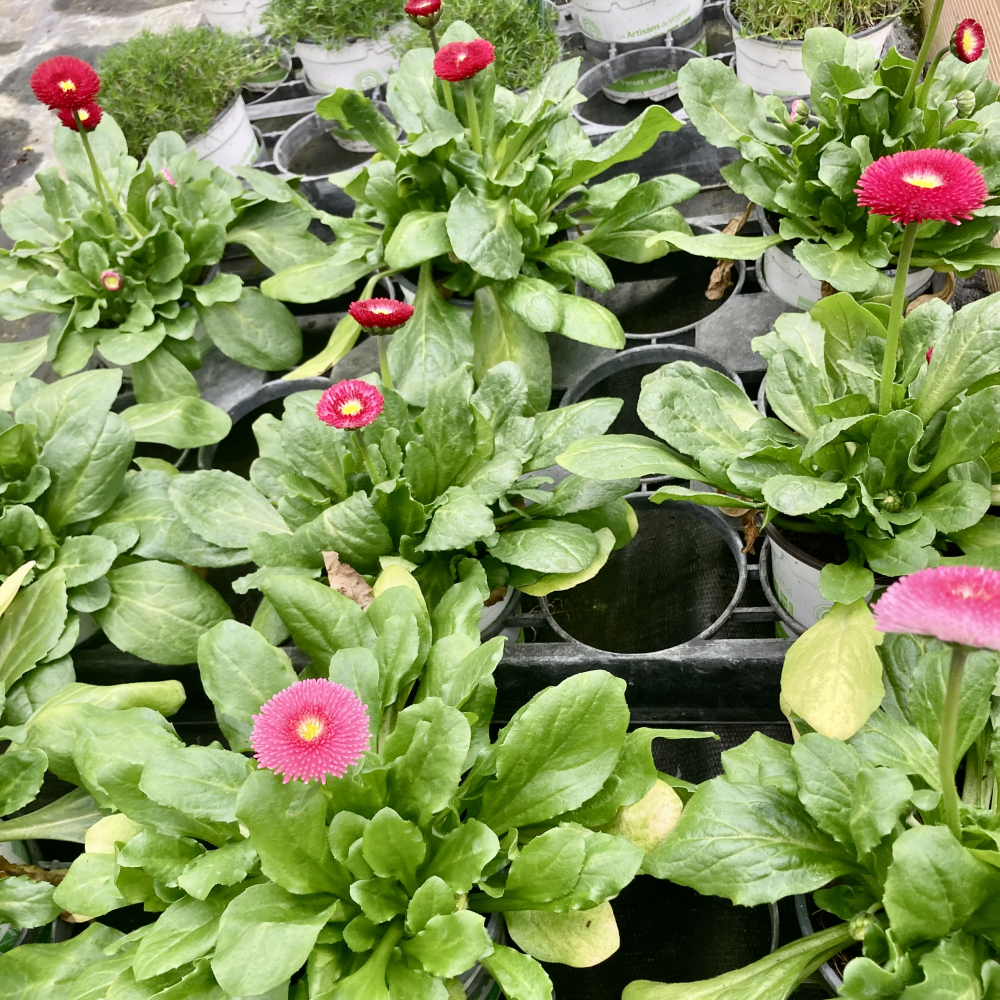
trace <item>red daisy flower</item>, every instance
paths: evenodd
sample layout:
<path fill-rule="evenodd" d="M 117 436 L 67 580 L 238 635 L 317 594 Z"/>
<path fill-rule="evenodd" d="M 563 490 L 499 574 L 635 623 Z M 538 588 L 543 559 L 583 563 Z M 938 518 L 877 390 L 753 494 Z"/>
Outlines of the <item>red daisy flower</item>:
<path fill-rule="evenodd" d="M 284 784 L 295 778 L 308 782 L 317 778 L 324 785 L 328 775 L 342 777 L 349 767 L 356 763 L 368 748 L 370 740 L 367 708 L 354 692 L 343 686 L 325 679 L 309 679 L 294 683 L 271 698 L 253 718 L 254 724 L 250 739 L 257 760 L 263 767 L 283 776 Z"/>
<path fill-rule="evenodd" d="M 981 648 L 1000 649 L 1000 572 L 978 567 L 956 565 L 930 568 L 902 578 L 890 586 L 873 608 L 876 628 L 883 632 L 903 632 L 934 636 L 943 641 Z"/>
<path fill-rule="evenodd" d="M 967 18 L 959 23 L 951 40 L 951 51 L 959 59 L 965 63 L 973 63 L 981 57 L 986 48 L 986 38 L 984 28 L 975 19 Z"/>
<path fill-rule="evenodd" d="M 441 0 L 407 0 L 403 11 L 423 27 L 432 26 L 439 18 L 441 7 Z M 430 26 L 424 23 L 429 20 L 433 20 Z"/>
<path fill-rule="evenodd" d="M 90 131 L 97 127 L 103 116 L 103 112 L 100 106 L 91 101 L 87 105 L 76 110 L 85 131 Z M 78 131 L 76 122 L 72 110 L 64 109 L 59 111 L 57 116 L 61 123 L 74 131 Z"/>
<path fill-rule="evenodd" d="M 460 82 L 471 78 L 495 61 L 495 48 L 488 40 L 476 39 L 469 42 L 453 42 L 443 45 L 435 56 L 433 66 L 436 77 L 451 82 Z"/>
<path fill-rule="evenodd" d="M 58 56 L 40 63 L 33 72 L 30 83 L 33 91 L 37 98 L 52 109 L 71 110 L 87 107 L 99 92 L 101 84 L 99 76 L 91 66 L 78 58 L 67 56 Z"/>
<path fill-rule="evenodd" d="M 960 218 L 971 219 L 973 212 L 984 207 L 988 194 L 987 185 L 979 168 L 968 158 L 956 152 L 940 149 L 922 149 L 902 152 L 876 160 L 862 173 L 855 192 L 858 196 L 858 204 L 870 208 L 874 213 L 890 217 L 894 222 L 902 224 L 930 221 L 947 221 L 957 225 Z"/>
<path fill-rule="evenodd" d="M 101 282 L 103 286 L 107 291 L 114 292 L 121 290 L 122 286 L 122 280 L 120 274 L 114 270 L 108 269 L 101 272 Z"/>
<path fill-rule="evenodd" d="M 397 300 L 385 298 L 372 298 L 353 302 L 349 306 L 349 314 L 364 329 L 389 330 L 405 324 L 412 316 L 414 311 L 412 306 Z"/>
<path fill-rule="evenodd" d="M 354 430 L 367 426 L 375 421 L 382 411 L 385 397 L 372 385 L 361 380 L 351 379 L 342 381 L 325 390 L 317 405 L 317 414 L 320 420 L 330 426 L 345 430 Z"/>

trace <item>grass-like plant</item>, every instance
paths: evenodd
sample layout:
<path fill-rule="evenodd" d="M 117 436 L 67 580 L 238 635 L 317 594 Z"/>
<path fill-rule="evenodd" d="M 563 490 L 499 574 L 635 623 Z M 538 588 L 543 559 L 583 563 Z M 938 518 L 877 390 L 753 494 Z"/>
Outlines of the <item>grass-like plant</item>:
<path fill-rule="evenodd" d="M 732 11 L 739 20 L 744 33 L 751 36 L 765 36 L 782 39 L 802 39 L 809 28 L 824 26 L 834 27 L 850 35 L 871 27 L 890 17 L 903 13 L 913 6 L 912 0 L 733 0 Z"/>
<path fill-rule="evenodd" d="M 496 51 L 496 71 L 498 84 L 514 91 L 537 86 L 549 68 L 560 58 L 561 50 L 555 27 L 558 18 L 548 6 L 534 0 L 495 0 L 487 4 L 478 0 L 443 0 L 439 35 L 454 21 L 463 21 L 469 24 L 479 36 L 492 42 Z M 420 31 L 407 38 L 407 47 L 429 45 L 428 33 Z"/>
<path fill-rule="evenodd" d="M 245 80 L 264 71 L 274 63 L 274 56 L 248 44 L 244 38 L 207 27 L 188 29 L 178 27 L 165 34 L 155 34 L 147 30 L 120 45 L 113 46 L 102 56 L 99 65 L 102 83 L 99 100 L 104 109 L 116 118 L 127 139 L 130 153 L 141 159 L 152 139 L 161 131 L 175 131 L 188 140 L 204 133 L 238 91 Z"/>
<path fill-rule="evenodd" d="M 289 39 L 292 43 L 302 40 L 322 45 L 328 49 L 337 49 L 356 39 L 373 39 L 404 20 L 401 3 L 396 0 L 284 0 L 273 0 L 262 16 L 262 21 L 271 37 Z"/>

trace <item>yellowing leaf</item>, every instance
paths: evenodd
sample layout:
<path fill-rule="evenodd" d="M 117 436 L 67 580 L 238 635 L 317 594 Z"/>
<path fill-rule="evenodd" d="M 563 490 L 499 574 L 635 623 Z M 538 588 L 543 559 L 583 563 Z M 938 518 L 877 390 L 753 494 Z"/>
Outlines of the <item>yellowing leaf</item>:
<path fill-rule="evenodd" d="M 544 596 L 556 591 L 568 590 L 593 578 L 604 566 L 614 546 L 615 540 L 614 535 L 609 528 L 601 528 L 596 533 L 598 548 L 592 563 L 584 569 L 575 573 L 565 573 L 547 574 L 533 584 L 521 587 L 522 592 L 531 596 Z"/>
<path fill-rule="evenodd" d="M 0 616 L 9 607 L 25 578 L 35 565 L 35 561 L 31 560 L 21 566 L 0 585 Z"/>
<path fill-rule="evenodd" d="M 505 914 L 509 935 L 521 949 L 540 961 L 560 963 L 578 968 L 589 968 L 605 960 L 617 951 L 620 945 L 620 935 L 610 903 L 606 901 L 597 907 L 560 913 L 532 910 L 510 911 Z"/>
<path fill-rule="evenodd" d="M 831 738 L 848 739 L 858 731 L 883 699 L 882 665 L 876 647 L 881 644 L 883 635 L 875 629 L 873 616 L 862 599 L 848 605 L 834 604 L 829 613 L 794 642 L 786 655 L 782 676 L 781 696 L 793 713 L 803 719 L 816 731 Z"/>
<path fill-rule="evenodd" d="M 651 854 L 674 828 L 680 819 L 683 808 L 683 803 L 676 791 L 661 779 L 657 779 L 648 793 L 636 803 L 620 808 L 614 820 L 603 828 L 603 832 L 624 837 L 642 849 L 645 855 Z"/>

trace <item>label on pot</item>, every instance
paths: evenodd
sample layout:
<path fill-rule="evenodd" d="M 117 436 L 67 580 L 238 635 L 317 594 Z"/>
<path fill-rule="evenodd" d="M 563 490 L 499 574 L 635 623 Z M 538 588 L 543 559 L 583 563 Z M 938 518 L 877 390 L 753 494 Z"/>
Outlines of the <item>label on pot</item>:
<path fill-rule="evenodd" d="M 679 3 L 675 0 L 654 0 L 638 4 L 630 4 L 625 0 L 573 0 L 582 32 L 596 40 L 612 42 L 632 42 L 664 34 L 689 22 L 701 12 L 702 6 L 701 0 Z"/>
<path fill-rule="evenodd" d="M 677 91 L 677 81 L 679 70 L 654 69 L 631 75 L 601 89 L 610 100 L 621 103 L 637 99 L 662 100 L 675 95 Z M 707 55 L 707 35 L 703 32 L 688 47 L 703 55 Z"/>

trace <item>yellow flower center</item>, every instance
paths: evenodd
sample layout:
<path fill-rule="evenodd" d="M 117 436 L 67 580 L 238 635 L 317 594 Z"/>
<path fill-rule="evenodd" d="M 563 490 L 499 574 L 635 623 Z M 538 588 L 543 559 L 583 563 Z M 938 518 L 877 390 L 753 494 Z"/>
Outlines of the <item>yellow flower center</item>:
<path fill-rule="evenodd" d="M 929 172 L 909 175 L 903 178 L 906 182 L 916 187 L 927 189 L 934 189 L 943 186 L 944 180 L 939 176 Z"/>
<path fill-rule="evenodd" d="M 967 28 L 963 34 L 963 49 L 968 52 L 974 51 L 976 43 L 975 37 L 971 29 Z"/>
<path fill-rule="evenodd" d="M 359 414 L 362 410 L 362 403 L 356 399 L 347 402 L 341 406 L 341 412 L 343 416 L 354 416 Z"/>
<path fill-rule="evenodd" d="M 316 717 L 306 717 L 299 721 L 297 728 L 297 732 L 300 738 L 306 741 L 311 741 L 319 737 L 324 732 L 324 721 Z"/>
<path fill-rule="evenodd" d="M 64 92 L 75 91 L 77 88 L 75 82 L 70 79 L 59 81 L 58 86 Z"/>
<path fill-rule="evenodd" d="M 80 109 L 78 112 L 81 121 L 86 121 L 89 119 L 90 115 L 88 111 L 84 109 Z"/>
<path fill-rule="evenodd" d="M 372 310 L 375 315 L 391 315 L 391 310 L 387 307 L 376 307 Z"/>

